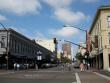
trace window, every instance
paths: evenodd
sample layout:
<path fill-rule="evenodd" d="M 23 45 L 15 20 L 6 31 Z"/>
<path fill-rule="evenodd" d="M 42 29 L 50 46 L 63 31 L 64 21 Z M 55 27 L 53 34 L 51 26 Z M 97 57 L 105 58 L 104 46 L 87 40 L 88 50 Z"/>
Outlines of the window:
<path fill-rule="evenodd" d="M 101 49 L 102 47 L 102 36 L 101 38 Z"/>
<path fill-rule="evenodd" d="M 109 55 L 109 68 L 110 66 L 110 53 Z"/>
<path fill-rule="evenodd" d="M 98 41 L 99 43 L 98 39 L 98 35 L 95 35 L 95 40 L 94 38 L 95 42 L 95 48 L 98 48 Z"/>
<path fill-rule="evenodd" d="M 1 38 L 1 48 L 5 48 L 5 40 L 4 36 L 2 37 Z"/>
<path fill-rule="evenodd" d="M 109 38 L 109 45 L 110 43 L 110 33 L 108 34 Z"/>
<path fill-rule="evenodd" d="M 110 27 L 110 16 L 108 16 L 107 20 L 108 18 L 108 27 Z"/>

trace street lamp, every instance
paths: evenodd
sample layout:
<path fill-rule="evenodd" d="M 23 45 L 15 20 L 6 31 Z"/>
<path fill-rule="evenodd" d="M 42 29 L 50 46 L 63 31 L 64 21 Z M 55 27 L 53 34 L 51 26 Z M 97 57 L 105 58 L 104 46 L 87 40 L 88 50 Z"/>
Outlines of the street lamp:
<path fill-rule="evenodd" d="M 42 55 L 41 57 L 42 53 L 43 52 L 39 51 L 38 50 L 37 55 L 38 53 L 37 60 L 42 60 Z"/>
<path fill-rule="evenodd" d="M 64 27 L 72 27 L 79 30 L 84 31 L 86 34 L 86 53 L 88 53 L 88 42 L 87 44 L 88 40 L 87 42 L 88 38 L 88 35 L 87 30 L 83 29 L 73 26 L 64 25 Z M 68 42 L 69 42 L 78 46 L 81 46 L 77 44 L 69 41 L 65 41 Z M 88 69 L 88 54 L 87 55 L 87 71 Z"/>
<path fill-rule="evenodd" d="M 39 50 L 37 53 L 37 57 L 38 63 L 38 67 L 42 66 L 41 65 L 40 63 L 42 59 L 42 52 Z"/>
<path fill-rule="evenodd" d="M 87 40 L 88 33 L 87 35 L 87 30 L 83 29 L 73 26 L 64 25 L 64 27 L 72 27 L 79 30 L 84 31 L 86 34 L 86 51 L 88 51 L 88 46 L 87 42 L 88 38 Z"/>
<path fill-rule="evenodd" d="M 2 23 L 0 21 L 0 25 L 4 28 L 5 31 L 6 29 L 7 35 L 6 33 L 7 39 L 7 46 L 5 47 L 6 49 L 6 55 L 8 55 L 4 58 L 7 60 L 7 71 L 8 69 L 8 57 L 9 59 L 8 53 L 9 49 L 8 46 L 9 48 L 8 43 L 8 31 Z"/>

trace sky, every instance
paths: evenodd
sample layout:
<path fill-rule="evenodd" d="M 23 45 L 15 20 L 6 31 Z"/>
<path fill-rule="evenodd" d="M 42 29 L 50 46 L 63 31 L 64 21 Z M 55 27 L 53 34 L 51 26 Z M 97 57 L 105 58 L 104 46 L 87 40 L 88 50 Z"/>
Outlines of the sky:
<path fill-rule="evenodd" d="M 89 31 L 90 28 L 94 17 L 96 12 L 97 8 L 104 5 L 110 5 L 110 0 L 0 0 L 0 22 L 7 28 L 12 28 L 22 34 L 31 39 L 51 39 L 55 37 L 59 40 L 68 40 L 77 43 L 81 42 L 85 42 L 86 37 L 85 36 L 85 32 L 79 30 L 72 27 L 70 26 L 72 26 L 87 30 Z M 64 27 L 65 25 L 69 27 Z M 76 47 L 74 46 L 74 51 Z M 1 27 L 2 29 L 2 26 Z"/>

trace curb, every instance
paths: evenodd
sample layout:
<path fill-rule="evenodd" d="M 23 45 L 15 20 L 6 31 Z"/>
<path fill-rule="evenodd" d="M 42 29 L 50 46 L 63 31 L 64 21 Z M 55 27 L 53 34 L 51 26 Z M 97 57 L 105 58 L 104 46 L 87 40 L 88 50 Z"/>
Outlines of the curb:
<path fill-rule="evenodd" d="M 96 72 L 92 72 L 95 74 L 104 78 L 108 80 L 110 80 L 110 77 L 107 76 Z"/>

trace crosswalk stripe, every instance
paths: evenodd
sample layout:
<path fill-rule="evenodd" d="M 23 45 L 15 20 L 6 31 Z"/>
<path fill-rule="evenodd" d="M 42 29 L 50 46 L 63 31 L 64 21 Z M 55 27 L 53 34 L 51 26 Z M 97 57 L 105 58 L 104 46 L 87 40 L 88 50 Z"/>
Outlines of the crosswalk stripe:
<path fill-rule="evenodd" d="M 76 78 L 77 82 L 75 83 L 81 83 L 78 73 L 75 73 Z"/>

